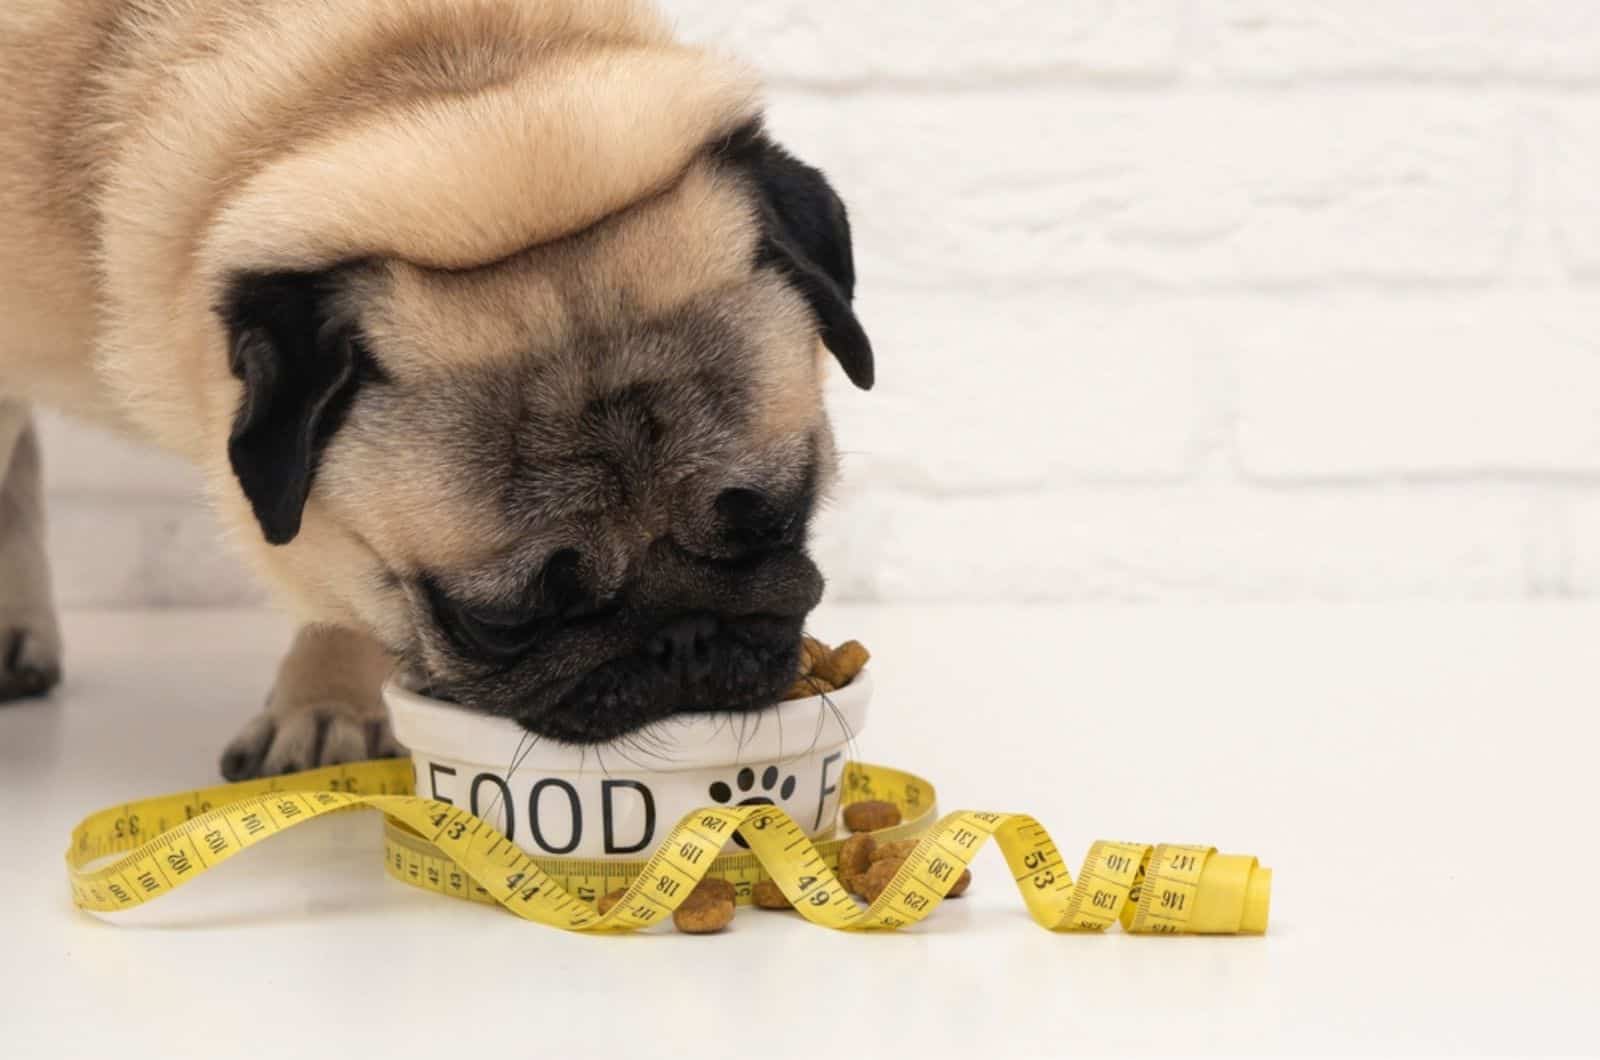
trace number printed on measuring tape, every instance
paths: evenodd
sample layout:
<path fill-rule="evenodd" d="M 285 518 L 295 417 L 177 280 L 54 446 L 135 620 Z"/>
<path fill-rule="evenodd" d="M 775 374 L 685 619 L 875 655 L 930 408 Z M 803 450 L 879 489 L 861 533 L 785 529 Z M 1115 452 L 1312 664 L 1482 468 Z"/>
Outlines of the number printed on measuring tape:
<path fill-rule="evenodd" d="M 385 867 L 393 877 L 435 893 L 499 905 L 525 919 L 571 931 L 629 931 L 661 924 L 703 878 L 733 882 L 739 902 L 749 902 L 754 882 L 771 879 L 807 922 L 840 930 L 897 930 L 917 923 L 939 905 L 981 848 L 993 839 L 1033 920 L 1053 932 L 1097 932 L 1117 922 L 1130 932 L 1156 935 L 1262 933 L 1267 925 L 1272 874 L 1251 856 L 1219 854 L 1211 847 L 1095 841 L 1074 878 L 1044 827 L 1028 815 L 963 810 L 936 819 L 936 792 L 925 779 L 883 766 L 849 763 L 840 782 L 850 802 L 882 798 L 899 806 L 905 822 L 874 834 L 882 840 L 919 837 L 903 864 L 876 900 L 864 907 L 848 894 L 835 872 L 841 839 L 814 839 L 777 806 L 712 806 L 689 812 L 645 861 L 588 860 L 531 856 L 486 822 L 456 804 L 414 796 L 409 762 L 383 759 L 222 786 L 108 808 L 85 819 L 74 831 L 67 858 L 74 901 L 88 911 L 113 912 L 155 900 L 247 848 L 319 816 L 364 807 L 385 815 Z M 618 888 L 626 891 L 604 915 L 592 903 Z M 742 837 L 749 852 L 718 855 L 728 838 Z"/>

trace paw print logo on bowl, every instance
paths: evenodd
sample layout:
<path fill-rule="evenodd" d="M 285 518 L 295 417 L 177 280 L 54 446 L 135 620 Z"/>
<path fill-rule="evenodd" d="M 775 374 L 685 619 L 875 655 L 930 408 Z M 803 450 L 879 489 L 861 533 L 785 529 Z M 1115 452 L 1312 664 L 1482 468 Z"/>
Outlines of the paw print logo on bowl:
<path fill-rule="evenodd" d="M 757 791 L 757 774 L 752 767 L 743 767 L 734 779 L 736 789 L 720 779 L 709 786 L 708 795 L 716 803 L 726 805 L 775 805 L 778 799 L 787 800 L 792 796 L 796 787 L 796 779 L 794 775 L 783 776 L 777 766 L 767 766 L 759 776 L 760 785 Z M 735 835 L 734 842 L 740 847 L 749 848 L 742 836 Z M 733 801 L 736 794 L 743 795 L 737 802 Z"/>

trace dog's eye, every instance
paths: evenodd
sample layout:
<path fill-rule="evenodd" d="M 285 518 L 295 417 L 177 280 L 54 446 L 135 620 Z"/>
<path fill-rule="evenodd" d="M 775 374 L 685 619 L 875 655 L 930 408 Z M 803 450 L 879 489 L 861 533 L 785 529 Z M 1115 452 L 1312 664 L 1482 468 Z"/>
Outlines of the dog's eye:
<path fill-rule="evenodd" d="M 503 659 L 513 658 L 527 652 L 539 638 L 548 620 L 512 615 L 499 610 L 468 607 L 457 607 L 453 616 L 457 639 L 475 654 Z"/>
<path fill-rule="evenodd" d="M 507 660 L 526 653 L 547 629 L 548 618 L 498 607 L 466 603 L 452 599 L 430 581 L 426 588 L 436 622 L 457 648 L 473 656 Z"/>

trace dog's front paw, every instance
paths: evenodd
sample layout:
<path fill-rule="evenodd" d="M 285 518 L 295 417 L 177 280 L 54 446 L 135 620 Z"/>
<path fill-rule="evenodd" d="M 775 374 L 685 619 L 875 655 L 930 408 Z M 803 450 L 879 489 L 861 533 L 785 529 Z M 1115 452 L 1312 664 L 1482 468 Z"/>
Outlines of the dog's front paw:
<path fill-rule="evenodd" d="M 52 619 L 36 623 L 13 625 L 0 620 L 0 703 L 45 695 L 61 681 L 61 655 L 60 638 Z"/>
<path fill-rule="evenodd" d="M 225 749 L 220 766 L 223 776 L 230 781 L 285 774 L 327 765 L 404 755 L 406 751 L 395 741 L 386 713 L 380 705 L 375 713 L 370 706 L 336 701 L 319 701 L 283 704 L 273 698 L 266 711 L 252 719 Z"/>
<path fill-rule="evenodd" d="M 392 734 L 380 690 L 393 665 L 380 646 L 365 634 L 339 627 L 310 625 L 301 627 L 280 666 L 273 691 L 262 714 L 250 721 L 224 752 L 220 770 L 229 781 L 282 774 L 323 766 L 378 757 L 395 757 L 405 753 Z"/>

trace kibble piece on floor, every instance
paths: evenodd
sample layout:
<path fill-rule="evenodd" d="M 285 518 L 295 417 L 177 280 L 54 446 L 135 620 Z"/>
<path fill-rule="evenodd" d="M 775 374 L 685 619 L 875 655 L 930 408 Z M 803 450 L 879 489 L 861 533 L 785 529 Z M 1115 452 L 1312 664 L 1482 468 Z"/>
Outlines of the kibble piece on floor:
<path fill-rule="evenodd" d="M 842 879 L 865 872 L 872 860 L 877 844 L 870 834 L 851 835 L 840 847 L 838 861 L 838 872 Z"/>
<path fill-rule="evenodd" d="M 860 889 L 857 893 L 869 903 L 876 900 L 902 865 L 904 861 L 891 859 L 874 862 L 860 882 Z"/>
<path fill-rule="evenodd" d="M 888 859 L 897 860 L 903 860 L 908 857 L 919 841 L 915 837 L 891 842 L 877 844 L 870 856 L 869 862 L 875 862 Z"/>
<path fill-rule="evenodd" d="M 599 897 L 597 904 L 597 909 L 603 915 L 610 911 L 626 893 L 627 888 L 619 888 Z"/>
<path fill-rule="evenodd" d="M 970 885 L 972 880 L 972 874 L 969 868 L 963 871 L 961 875 L 945 897 L 954 898 L 959 897 L 966 892 Z"/>
<path fill-rule="evenodd" d="M 900 811 L 893 803 L 879 800 L 869 800 L 849 804 L 844 808 L 843 815 L 845 824 L 853 832 L 867 832 L 898 825 L 902 819 Z"/>
<path fill-rule="evenodd" d="M 753 885 L 752 892 L 752 898 L 755 905 L 760 908 L 778 910 L 791 909 L 792 905 L 780 887 L 773 880 L 760 880 Z"/>
<path fill-rule="evenodd" d="M 735 912 L 735 892 L 732 884 L 724 880 L 702 880 L 673 913 L 673 922 L 680 932 L 692 934 L 706 934 L 720 931 L 732 922 Z"/>
<path fill-rule="evenodd" d="M 735 886 L 732 882 L 722 878 L 708 877 L 700 881 L 696 886 L 696 891 L 702 891 L 718 898 L 736 902 L 737 894 Z"/>

